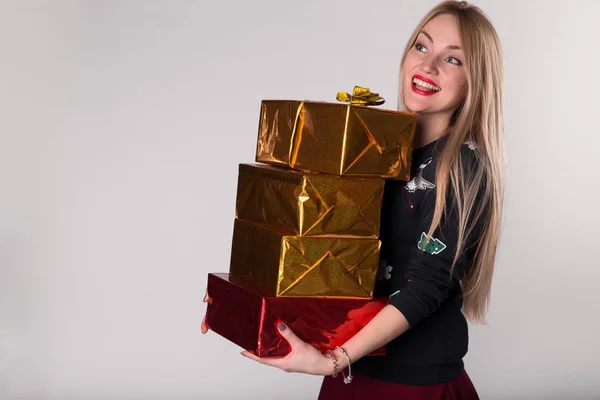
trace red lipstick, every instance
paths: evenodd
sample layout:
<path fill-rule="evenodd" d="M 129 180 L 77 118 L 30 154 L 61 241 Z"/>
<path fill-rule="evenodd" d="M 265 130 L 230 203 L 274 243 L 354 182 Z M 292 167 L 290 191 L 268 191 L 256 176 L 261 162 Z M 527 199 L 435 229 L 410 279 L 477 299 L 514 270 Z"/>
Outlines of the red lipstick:
<path fill-rule="evenodd" d="M 417 88 L 413 82 L 414 78 L 416 78 L 424 82 L 428 83 L 437 87 L 439 87 L 435 82 L 420 75 L 414 75 L 411 79 L 411 87 L 413 91 L 417 94 L 425 96 L 430 96 L 435 94 L 439 92 L 437 91 L 424 91 Z"/>

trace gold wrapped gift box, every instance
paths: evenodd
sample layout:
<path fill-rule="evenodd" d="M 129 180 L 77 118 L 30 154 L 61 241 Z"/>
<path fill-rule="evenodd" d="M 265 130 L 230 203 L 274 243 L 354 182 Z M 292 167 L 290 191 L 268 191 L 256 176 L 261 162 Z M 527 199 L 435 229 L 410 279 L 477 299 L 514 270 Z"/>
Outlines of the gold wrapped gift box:
<path fill-rule="evenodd" d="M 339 175 L 365 176 L 409 180 L 413 140 L 416 123 L 416 114 L 378 109 L 370 107 L 322 102 L 274 100 L 262 100 L 256 157 L 255 161 L 297 169 Z"/>
<path fill-rule="evenodd" d="M 304 236 L 334 235 L 379 238 L 381 204 L 385 180 L 374 178 L 351 178 L 315 173 L 297 171 L 264 165 L 240 164 L 239 168 L 236 213 L 237 218 L 260 224 L 291 235 Z"/>
<path fill-rule="evenodd" d="M 288 235 L 246 221 L 235 219 L 230 274 L 244 278 L 262 287 L 273 295 L 283 297 L 327 297 L 372 298 L 378 266 L 380 243 L 379 239 L 332 237 L 304 237 Z"/>

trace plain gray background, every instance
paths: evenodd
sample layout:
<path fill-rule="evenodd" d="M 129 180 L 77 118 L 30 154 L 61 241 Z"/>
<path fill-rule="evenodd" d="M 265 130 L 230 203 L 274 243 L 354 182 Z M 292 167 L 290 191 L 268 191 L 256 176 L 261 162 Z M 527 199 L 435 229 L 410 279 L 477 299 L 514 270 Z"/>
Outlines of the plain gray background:
<path fill-rule="evenodd" d="M 335 100 L 335 93 L 361 84 L 387 97 L 387 108 L 396 108 L 397 71 L 401 52 L 413 28 L 435 1 L 386 0 L 122 1 L 3 1 L 0 11 L 0 399 L 316 399 L 321 378 L 283 373 L 243 358 L 238 347 L 215 334 L 200 335 L 200 322 L 206 306 L 202 303 L 207 273 L 228 271 L 238 164 L 253 161 L 261 98 Z M 597 232 L 598 222 L 599 76 L 600 1 L 476 1 L 493 20 L 504 46 L 506 74 L 506 139 L 510 168 L 505 227 L 499 250 L 488 326 L 473 326 L 466 367 L 483 399 L 600 399 L 600 367 Z"/>

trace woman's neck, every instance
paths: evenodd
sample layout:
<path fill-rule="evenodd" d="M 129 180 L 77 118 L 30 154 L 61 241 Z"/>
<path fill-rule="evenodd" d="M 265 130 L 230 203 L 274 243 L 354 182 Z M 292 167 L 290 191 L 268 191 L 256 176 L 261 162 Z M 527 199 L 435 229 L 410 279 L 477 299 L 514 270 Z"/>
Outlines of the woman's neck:
<path fill-rule="evenodd" d="M 447 128 L 450 122 L 451 114 L 443 115 L 438 113 L 432 114 L 423 113 L 425 114 L 417 113 L 417 123 L 415 133 L 415 138 L 413 148 L 416 149 L 423 147 L 432 142 L 439 139 Z"/>

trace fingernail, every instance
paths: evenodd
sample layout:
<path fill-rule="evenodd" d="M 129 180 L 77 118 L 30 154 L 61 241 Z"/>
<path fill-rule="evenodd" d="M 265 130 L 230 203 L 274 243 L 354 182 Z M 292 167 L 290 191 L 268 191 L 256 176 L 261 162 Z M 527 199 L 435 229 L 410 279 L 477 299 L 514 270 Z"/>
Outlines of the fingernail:
<path fill-rule="evenodd" d="M 287 327 L 283 322 L 281 322 L 278 324 L 278 328 L 280 331 L 284 331 Z"/>

